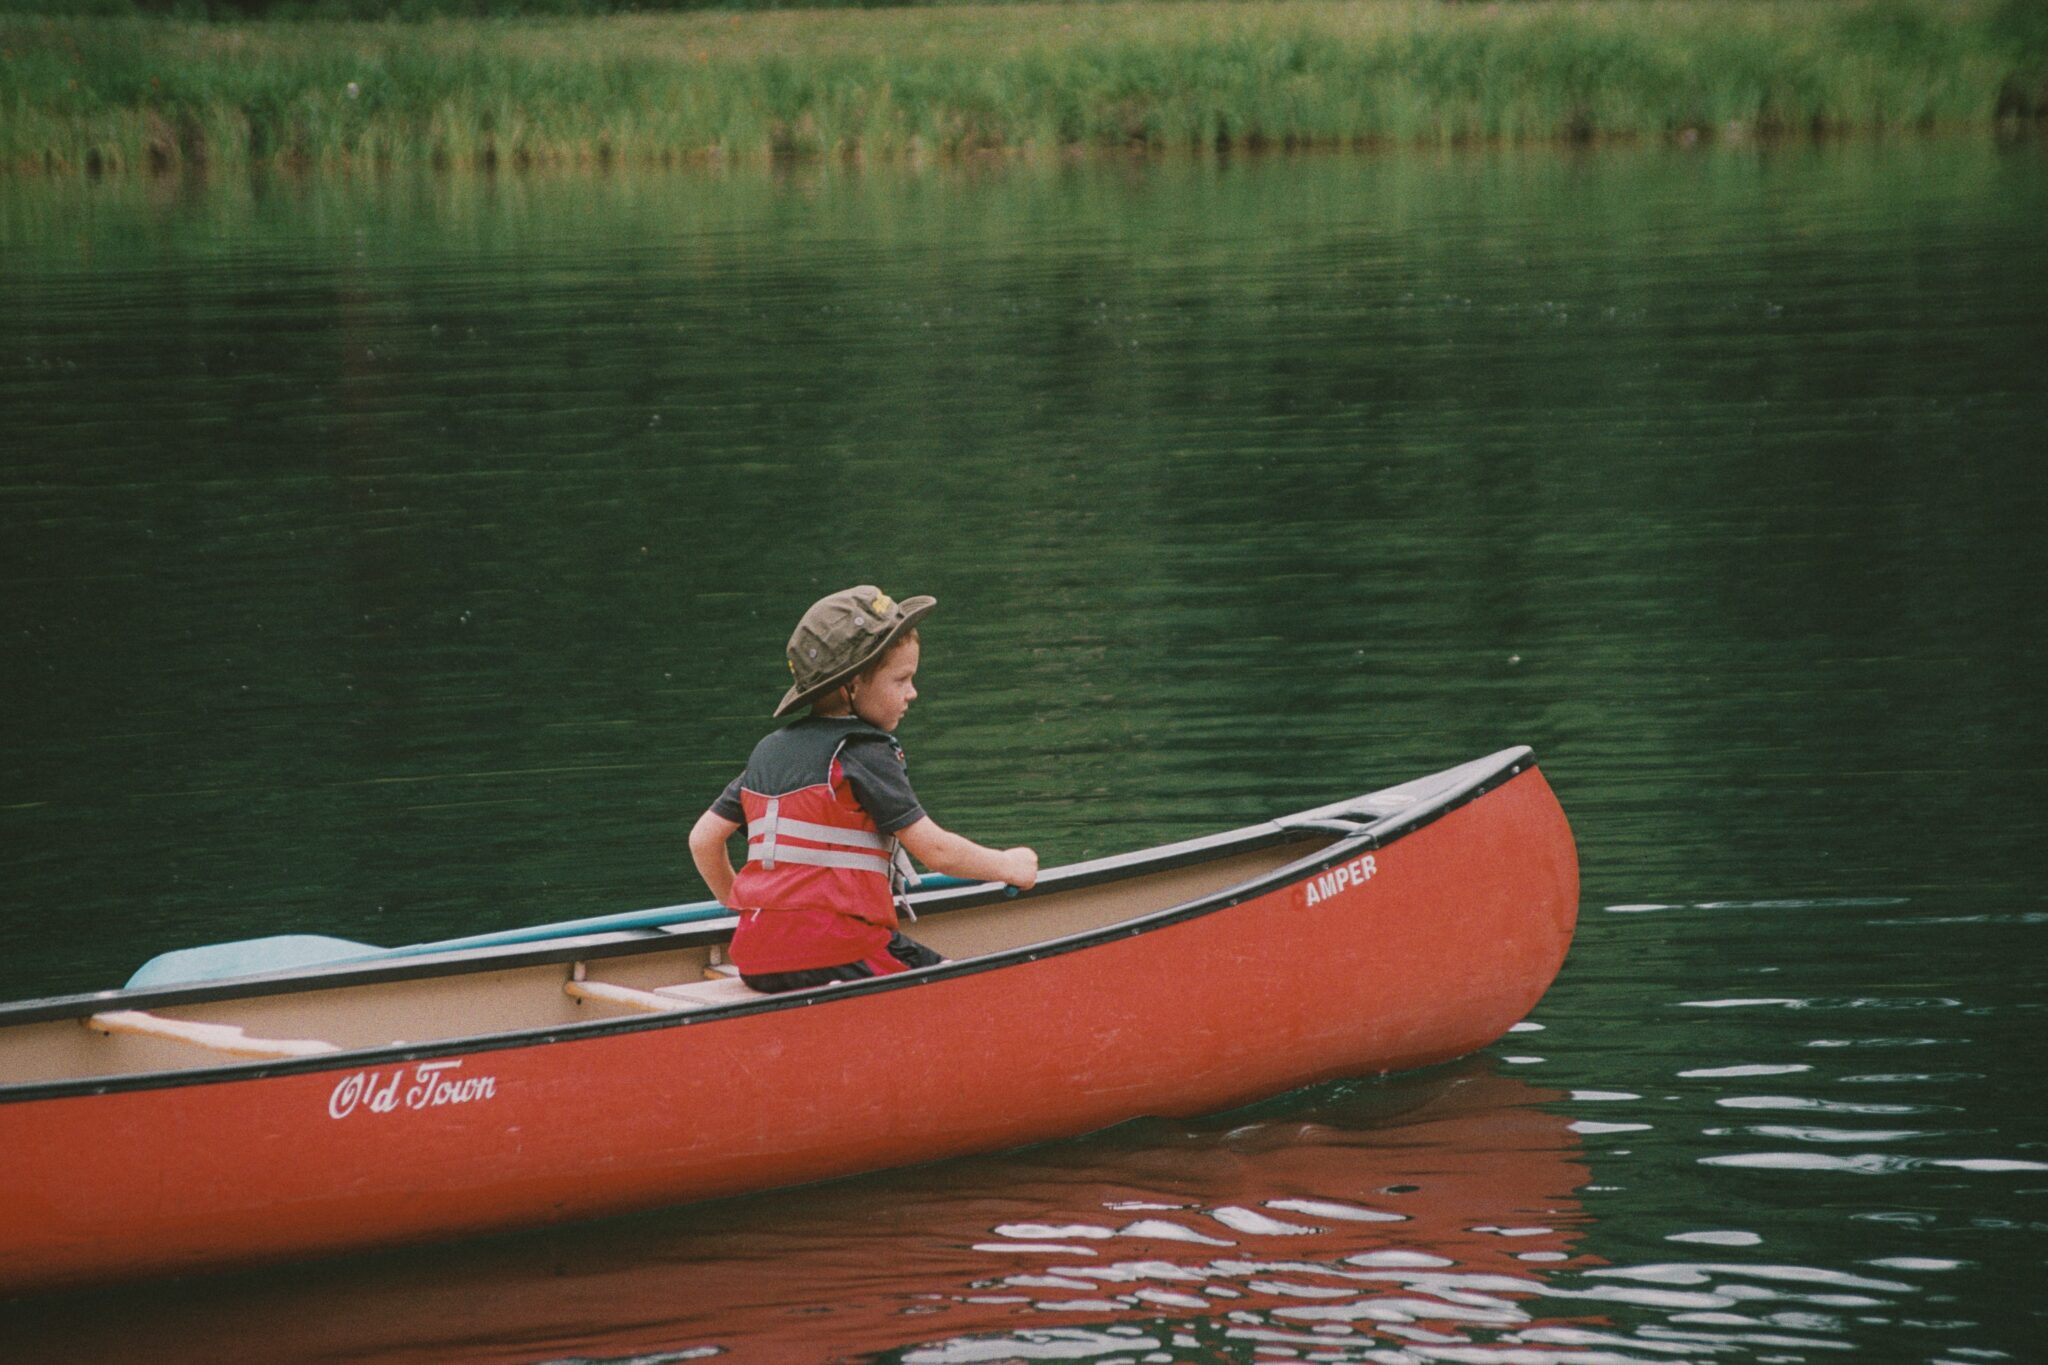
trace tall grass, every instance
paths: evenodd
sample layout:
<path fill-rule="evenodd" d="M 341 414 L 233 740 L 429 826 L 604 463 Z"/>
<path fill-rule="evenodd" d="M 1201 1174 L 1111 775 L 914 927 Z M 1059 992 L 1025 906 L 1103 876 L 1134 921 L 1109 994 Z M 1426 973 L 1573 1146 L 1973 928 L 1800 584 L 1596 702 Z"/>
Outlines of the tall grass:
<path fill-rule="evenodd" d="M 267 165 L 331 167 L 427 162 L 451 167 L 836 156 L 879 159 L 1099 147 L 1195 148 L 1679 136 L 1976 127 L 2048 113 L 2048 31 L 2033 0 L 1552 0 L 1452 5 L 1406 0 L 1123 1 L 1093 5 L 1050 4 L 399 24 L 193 24 L 163 20 L 0 18 L 0 166 L 55 170 Z"/>

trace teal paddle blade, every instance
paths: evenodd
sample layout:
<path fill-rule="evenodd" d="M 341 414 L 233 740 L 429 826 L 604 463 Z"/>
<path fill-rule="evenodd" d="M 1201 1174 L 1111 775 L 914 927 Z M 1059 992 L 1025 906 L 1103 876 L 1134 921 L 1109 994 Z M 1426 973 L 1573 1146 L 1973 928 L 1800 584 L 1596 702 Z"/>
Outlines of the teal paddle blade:
<path fill-rule="evenodd" d="M 293 934 L 198 946 L 166 952 L 147 961 L 129 978 L 125 989 L 141 989 L 267 973 L 385 954 L 388 950 L 371 945 L 323 935 Z"/>

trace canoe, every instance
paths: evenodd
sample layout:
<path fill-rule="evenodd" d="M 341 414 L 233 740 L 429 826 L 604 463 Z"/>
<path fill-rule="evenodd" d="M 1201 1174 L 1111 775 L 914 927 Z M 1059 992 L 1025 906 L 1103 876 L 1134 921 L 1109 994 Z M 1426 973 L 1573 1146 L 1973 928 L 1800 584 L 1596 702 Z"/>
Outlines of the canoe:
<path fill-rule="evenodd" d="M 1490 1044 L 1524 1016 L 1555 978 L 1577 919 L 1577 857 L 1564 816 L 1528 749 L 1515 748 L 1397 786 L 1231 831 L 1049 870 L 1023 895 L 989 883 L 913 894 L 917 936 L 950 960 L 900 975 L 777 996 L 757 995 L 721 971 L 731 918 L 4 1005 L 0 1017 L 0 1293 L 205 1270 L 565 1221 L 791 1185 L 1076 1135 L 1137 1117 L 1208 1114 L 1312 1083 L 1438 1064 Z"/>

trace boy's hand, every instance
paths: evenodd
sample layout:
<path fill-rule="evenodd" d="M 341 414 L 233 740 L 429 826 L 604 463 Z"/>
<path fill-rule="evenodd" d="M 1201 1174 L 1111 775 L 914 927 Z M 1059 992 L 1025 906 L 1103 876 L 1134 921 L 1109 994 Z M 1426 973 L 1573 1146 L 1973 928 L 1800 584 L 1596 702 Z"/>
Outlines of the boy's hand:
<path fill-rule="evenodd" d="M 927 867 L 941 874 L 975 880 L 999 880 L 1022 890 L 1035 885 L 1039 867 L 1036 851 L 1023 846 L 1000 850 L 973 842 L 943 829 L 927 815 L 896 833 L 901 845 Z"/>
<path fill-rule="evenodd" d="M 1035 850 L 1028 847 L 1016 847 L 1005 850 L 1003 855 L 1008 865 L 1001 880 L 1022 890 L 1028 890 L 1034 885 L 1038 875 L 1039 861 Z"/>

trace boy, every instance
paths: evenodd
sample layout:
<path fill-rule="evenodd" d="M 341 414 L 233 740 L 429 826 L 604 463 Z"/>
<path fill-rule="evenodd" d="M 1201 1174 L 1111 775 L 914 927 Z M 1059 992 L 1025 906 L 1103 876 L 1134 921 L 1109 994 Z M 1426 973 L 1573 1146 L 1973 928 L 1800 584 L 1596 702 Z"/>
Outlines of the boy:
<path fill-rule="evenodd" d="M 697 821 L 688 837 L 694 863 L 715 897 L 741 914 L 729 951 L 746 984 L 760 991 L 780 992 L 898 972 L 944 961 L 940 955 L 897 931 L 894 871 L 907 868 L 899 847 L 939 873 L 1030 888 L 1037 878 L 1038 856 L 1028 847 L 993 850 L 945 830 L 925 814 L 907 779 L 903 750 L 892 736 L 913 699 L 921 646 L 915 624 L 937 604 L 927 595 L 896 602 L 870 584 L 821 598 L 804 614 L 786 648 L 794 683 L 773 713 L 778 719 L 808 702 L 810 715 L 760 740 L 744 770 Z M 745 865 L 735 874 L 727 850 L 727 840 L 745 824 L 749 838 Z"/>

